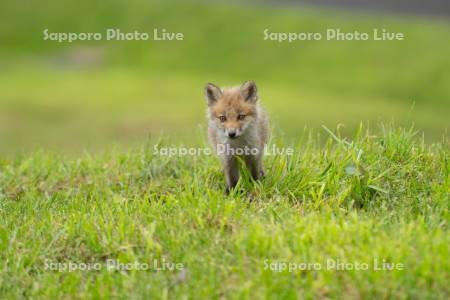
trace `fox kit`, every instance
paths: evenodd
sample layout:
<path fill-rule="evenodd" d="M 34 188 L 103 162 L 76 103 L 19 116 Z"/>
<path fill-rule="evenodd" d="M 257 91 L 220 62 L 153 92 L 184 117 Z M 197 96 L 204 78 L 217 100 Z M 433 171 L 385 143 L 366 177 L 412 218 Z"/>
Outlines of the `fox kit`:
<path fill-rule="evenodd" d="M 239 87 L 226 88 L 222 89 L 213 84 L 208 83 L 205 88 L 205 95 L 208 106 L 207 114 L 208 120 L 208 133 L 210 142 L 221 160 L 226 180 L 226 193 L 236 186 L 239 179 L 239 168 L 237 156 L 242 157 L 253 178 L 257 180 L 264 176 L 262 161 L 265 146 L 268 140 L 269 131 L 268 126 L 268 118 L 265 112 L 261 107 L 259 103 L 256 84 L 252 81 L 247 81 Z"/>

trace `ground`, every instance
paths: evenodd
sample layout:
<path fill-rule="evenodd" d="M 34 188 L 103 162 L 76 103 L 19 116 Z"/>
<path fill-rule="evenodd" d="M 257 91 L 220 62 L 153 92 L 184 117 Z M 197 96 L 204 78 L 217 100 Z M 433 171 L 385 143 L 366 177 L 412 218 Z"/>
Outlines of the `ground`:
<path fill-rule="evenodd" d="M 1 162 L 0 193 L 1 294 L 7 298 L 27 297 L 38 298 L 111 298 L 193 298 L 197 299 L 228 298 L 252 299 L 259 298 L 341 298 L 448 299 L 449 245 L 448 215 L 450 170 L 448 141 L 428 146 L 411 131 L 386 126 L 382 135 L 374 135 L 362 129 L 350 140 L 342 140 L 337 132 L 326 131 L 331 138 L 323 146 L 309 134 L 294 147 L 294 156 L 266 156 L 267 175 L 263 181 L 254 184 L 245 175 L 234 194 L 224 196 L 224 181 L 217 158 L 211 156 L 175 157 L 160 156 L 161 150 L 172 145 L 159 142 L 124 153 L 112 151 L 98 156 L 87 155 L 74 160 L 42 152 Z M 118 264 L 132 264 L 129 270 L 116 268 Z M 143 271 L 138 266 L 149 265 L 149 270 Z M 276 146 L 284 146 L 280 139 Z"/>

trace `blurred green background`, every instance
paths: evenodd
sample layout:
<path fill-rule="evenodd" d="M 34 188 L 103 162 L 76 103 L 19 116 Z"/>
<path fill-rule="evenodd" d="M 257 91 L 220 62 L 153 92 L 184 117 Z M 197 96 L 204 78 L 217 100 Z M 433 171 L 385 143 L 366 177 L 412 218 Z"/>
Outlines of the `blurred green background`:
<path fill-rule="evenodd" d="M 329 9 L 275 4 L 190 1 L 116 1 L 101 2 L 82 0 L 77 1 L 11 1 L 2 3 L 0 17 L 0 153 L 7 154 L 41 148 L 67 152 L 94 151 L 116 144 L 125 147 L 144 142 L 151 136 L 169 136 L 184 143 L 190 143 L 199 136 L 199 125 L 205 127 L 205 102 L 203 98 L 203 86 L 207 82 L 228 86 L 252 79 L 258 83 L 261 98 L 271 117 L 273 126 L 291 138 L 298 136 L 305 126 L 318 129 L 323 125 L 333 128 L 342 123 L 344 133 L 350 133 L 359 122 L 368 122 L 376 129 L 378 121 L 393 121 L 398 124 L 414 124 L 430 142 L 448 134 L 450 108 L 450 22 L 441 18 L 338 12 Z M 291 43 L 263 40 L 266 27 L 272 32 L 325 32 L 327 28 L 339 28 L 343 31 L 372 32 L 374 28 L 405 33 L 405 41 L 299 41 Z M 77 41 L 71 43 L 43 40 L 44 32 L 104 32 L 108 28 L 117 28 L 124 32 L 140 31 L 152 34 L 154 28 L 184 33 L 184 41 Z"/>

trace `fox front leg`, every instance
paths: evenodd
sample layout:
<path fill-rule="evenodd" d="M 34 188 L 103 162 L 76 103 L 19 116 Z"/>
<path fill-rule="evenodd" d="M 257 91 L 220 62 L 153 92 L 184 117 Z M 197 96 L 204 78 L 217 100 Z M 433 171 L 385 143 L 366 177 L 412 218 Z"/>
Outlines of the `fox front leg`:
<path fill-rule="evenodd" d="M 227 194 L 237 185 L 239 178 L 239 167 L 238 162 L 236 158 L 231 156 L 230 156 L 223 158 L 224 176 L 225 174 L 226 184 L 227 184 L 225 193 Z"/>
<path fill-rule="evenodd" d="M 245 160 L 247 168 L 249 169 L 253 179 L 256 180 L 260 179 L 260 178 L 264 177 L 264 173 L 262 161 L 262 157 L 259 155 L 257 156 L 247 156 Z"/>

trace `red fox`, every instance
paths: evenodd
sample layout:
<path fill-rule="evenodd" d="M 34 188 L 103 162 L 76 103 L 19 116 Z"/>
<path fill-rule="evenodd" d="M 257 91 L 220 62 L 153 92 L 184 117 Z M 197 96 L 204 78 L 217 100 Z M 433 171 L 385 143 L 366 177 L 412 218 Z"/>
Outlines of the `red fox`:
<path fill-rule="evenodd" d="M 257 180 L 264 176 L 264 171 L 262 161 L 264 150 L 268 140 L 269 132 L 268 118 L 266 112 L 260 107 L 256 84 L 252 81 L 246 81 L 240 87 L 224 88 L 222 89 L 212 83 L 208 83 L 205 87 L 205 95 L 208 106 L 207 112 L 208 124 L 208 133 L 210 142 L 221 160 L 226 181 L 226 193 L 229 193 L 231 189 L 235 187 L 239 179 L 239 168 L 237 156 L 242 157 L 253 178 Z"/>

